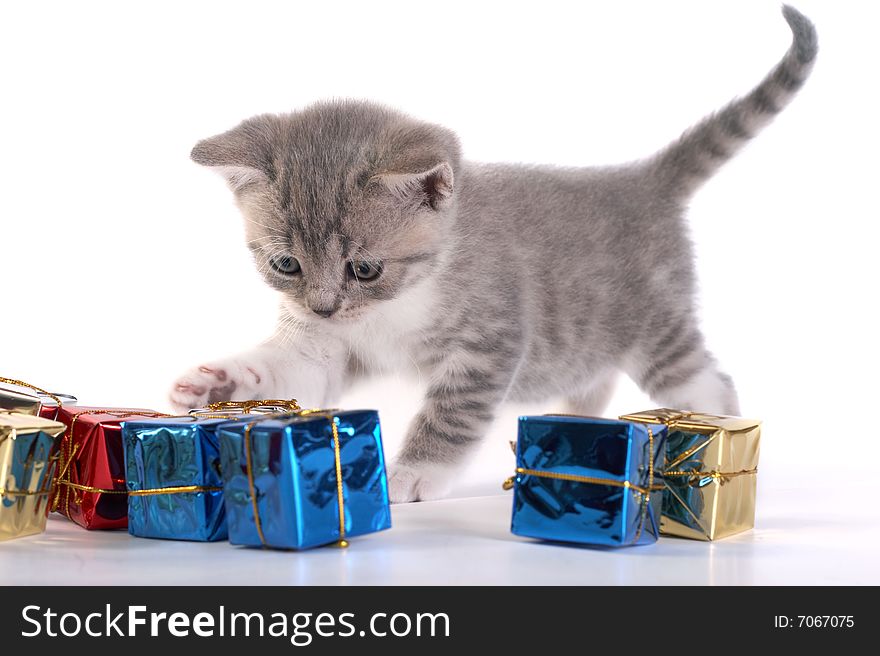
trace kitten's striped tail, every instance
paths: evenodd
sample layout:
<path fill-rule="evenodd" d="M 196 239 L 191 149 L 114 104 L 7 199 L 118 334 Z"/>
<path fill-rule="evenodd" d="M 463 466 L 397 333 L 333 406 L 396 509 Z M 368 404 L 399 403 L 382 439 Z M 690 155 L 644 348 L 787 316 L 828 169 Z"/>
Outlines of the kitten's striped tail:
<path fill-rule="evenodd" d="M 684 133 L 678 140 L 649 160 L 651 175 L 667 193 L 671 192 L 679 200 L 686 199 L 781 111 L 792 99 L 810 73 L 818 50 L 816 30 L 809 20 L 792 6 L 784 5 L 782 12 L 793 33 L 792 45 L 784 57 L 759 85 L 744 97 L 736 99 L 719 111 L 707 117 Z"/>

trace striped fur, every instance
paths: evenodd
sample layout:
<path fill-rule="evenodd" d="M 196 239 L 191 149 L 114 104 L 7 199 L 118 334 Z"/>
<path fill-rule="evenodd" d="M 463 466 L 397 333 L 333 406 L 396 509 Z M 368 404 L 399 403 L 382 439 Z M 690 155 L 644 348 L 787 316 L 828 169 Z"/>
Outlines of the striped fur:
<path fill-rule="evenodd" d="M 757 87 L 744 97 L 735 100 L 716 113 L 708 117 L 684 133 L 680 139 L 651 160 L 651 175 L 655 177 L 659 188 L 680 200 L 689 196 L 777 115 L 793 98 L 809 76 L 816 58 L 818 47 L 815 29 L 808 19 L 790 6 L 783 6 L 783 14 L 794 35 L 793 44 L 785 56 Z"/>

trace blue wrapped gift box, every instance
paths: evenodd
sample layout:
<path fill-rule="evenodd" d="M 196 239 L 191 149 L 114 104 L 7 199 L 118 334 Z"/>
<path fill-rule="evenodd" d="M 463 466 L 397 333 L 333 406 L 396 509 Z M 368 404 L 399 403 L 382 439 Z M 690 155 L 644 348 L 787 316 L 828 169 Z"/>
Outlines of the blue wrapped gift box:
<path fill-rule="evenodd" d="M 224 423 L 253 420 L 251 416 L 210 417 L 184 416 L 123 422 L 122 428 L 128 501 L 128 526 L 130 534 L 139 537 L 202 541 L 227 540 L 217 428 Z"/>
<path fill-rule="evenodd" d="M 666 448 L 666 428 L 631 422 L 596 418 L 548 415 L 520 417 L 516 454 L 517 468 L 512 483 L 514 492 L 511 531 L 518 535 L 549 540 L 615 547 L 655 542 L 658 537 L 662 499 L 662 472 Z"/>
<path fill-rule="evenodd" d="M 291 549 L 302 549 L 343 541 L 348 538 L 390 528 L 391 522 L 384 458 L 378 412 L 370 410 L 347 411 L 307 411 L 291 416 L 225 424 L 219 428 L 221 461 L 230 542 L 234 544 Z"/>

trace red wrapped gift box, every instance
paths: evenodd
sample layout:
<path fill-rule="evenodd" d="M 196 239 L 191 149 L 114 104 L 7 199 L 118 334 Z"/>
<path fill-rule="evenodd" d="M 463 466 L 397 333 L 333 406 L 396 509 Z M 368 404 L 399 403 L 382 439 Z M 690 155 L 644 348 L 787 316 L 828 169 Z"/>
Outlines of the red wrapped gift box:
<path fill-rule="evenodd" d="M 49 507 L 87 529 L 108 529 L 127 528 L 128 520 L 124 455 L 120 424 L 127 420 L 165 415 L 150 410 L 72 406 L 61 406 L 57 420 L 68 426 L 62 439 L 56 480 Z"/>

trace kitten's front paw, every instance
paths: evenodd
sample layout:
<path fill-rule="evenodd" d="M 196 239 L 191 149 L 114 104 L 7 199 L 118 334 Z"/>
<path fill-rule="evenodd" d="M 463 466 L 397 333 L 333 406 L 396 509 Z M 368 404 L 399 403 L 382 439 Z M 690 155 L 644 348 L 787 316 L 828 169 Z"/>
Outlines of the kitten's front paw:
<path fill-rule="evenodd" d="M 391 503 L 401 503 L 417 501 L 426 501 L 444 497 L 450 491 L 453 469 L 450 465 L 424 464 L 408 464 L 396 462 L 390 465 L 388 482 L 389 486 L 389 495 Z"/>
<path fill-rule="evenodd" d="M 169 396 L 169 400 L 176 411 L 185 412 L 190 409 L 203 407 L 209 403 L 226 400 L 244 400 L 256 398 L 259 387 L 263 377 L 254 367 L 233 361 L 228 361 L 223 363 L 207 364 L 199 366 L 189 371 L 175 382 Z"/>

